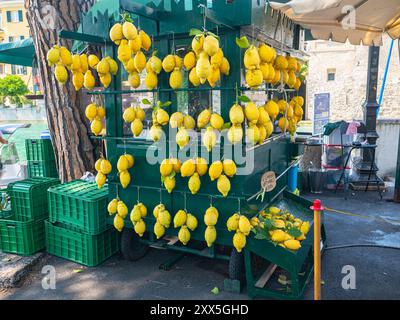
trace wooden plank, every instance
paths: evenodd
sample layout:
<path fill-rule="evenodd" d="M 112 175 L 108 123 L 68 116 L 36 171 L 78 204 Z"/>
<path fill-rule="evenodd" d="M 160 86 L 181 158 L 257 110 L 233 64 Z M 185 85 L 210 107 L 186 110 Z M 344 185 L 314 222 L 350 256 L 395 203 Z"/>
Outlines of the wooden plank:
<path fill-rule="evenodd" d="M 271 278 L 278 266 L 274 264 L 270 264 L 269 266 L 264 273 L 258 280 L 255 284 L 255 287 L 260 288 L 264 288 L 264 287 L 269 280 Z"/>

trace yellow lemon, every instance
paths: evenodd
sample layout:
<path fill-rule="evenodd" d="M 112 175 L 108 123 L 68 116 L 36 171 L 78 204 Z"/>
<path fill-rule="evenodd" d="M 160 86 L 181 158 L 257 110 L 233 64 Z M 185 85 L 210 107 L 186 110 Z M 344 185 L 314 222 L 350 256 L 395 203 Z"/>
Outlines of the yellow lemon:
<path fill-rule="evenodd" d="M 205 109 L 200 113 L 198 117 L 197 124 L 198 128 L 202 129 L 206 127 L 210 122 L 211 118 L 211 113 L 209 109 Z"/>
<path fill-rule="evenodd" d="M 141 30 L 139 32 L 139 36 L 141 39 L 142 46 L 145 51 L 148 51 L 150 48 L 152 44 L 151 38 L 148 35 L 145 31 Z"/>
<path fill-rule="evenodd" d="M 183 210 L 179 210 L 176 214 L 173 221 L 174 223 L 174 228 L 178 228 L 186 224 L 187 216 L 186 212 Z"/>
<path fill-rule="evenodd" d="M 199 176 L 204 176 L 208 171 L 208 166 L 207 161 L 203 158 L 196 158 L 195 163 L 196 161 L 196 172 L 197 172 Z"/>
<path fill-rule="evenodd" d="M 96 119 L 91 123 L 91 129 L 92 133 L 96 135 L 96 136 L 100 135 L 103 129 L 102 124 L 102 122 L 100 120 Z"/>
<path fill-rule="evenodd" d="M 107 209 L 109 214 L 109 215 L 113 215 L 117 213 L 117 209 L 118 201 L 117 199 L 113 199 L 108 205 Z"/>
<path fill-rule="evenodd" d="M 118 215 L 116 215 L 114 219 L 114 220 L 113 224 L 116 230 L 120 232 L 122 232 L 122 231 L 124 227 L 124 219 L 123 219 Z"/>
<path fill-rule="evenodd" d="M 122 171 L 124 172 L 120 172 L 120 181 L 123 188 L 124 189 L 126 189 L 130 183 L 131 179 L 130 173 L 127 171 Z"/>
<path fill-rule="evenodd" d="M 128 81 L 131 87 L 135 89 L 139 87 L 141 82 L 139 74 L 136 72 L 134 72 L 129 74 Z"/>
<path fill-rule="evenodd" d="M 228 131 L 228 141 L 229 139 L 230 143 L 235 144 L 241 142 L 243 138 L 243 130 L 241 126 L 239 125 L 233 125 Z"/>
<path fill-rule="evenodd" d="M 217 236 L 217 234 L 216 230 L 214 226 L 208 226 L 205 231 L 205 238 L 208 247 L 211 247 L 216 240 Z"/>
<path fill-rule="evenodd" d="M 184 177 L 191 177 L 195 172 L 196 168 L 196 164 L 194 159 L 190 159 L 186 161 L 182 164 L 181 171 L 181 176 Z"/>
<path fill-rule="evenodd" d="M 157 239 L 158 239 L 162 238 L 165 234 L 165 228 L 162 224 L 157 221 L 154 226 L 154 234 L 156 235 Z"/>
<path fill-rule="evenodd" d="M 185 69 L 188 71 L 192 70 L 196 65 L 196 56 L 194 52 L 191 51 L 185 55 L 183 64 L 184 64 Z"/>
<path fill-rule="evenodd" d="M 241 215 L 239 219 L 239 221 L 238 228 L 240 232 L 247 236 L 249 235 L 252 227 L 250 222 L 248 218 L 245 216 Z"/>
<path fill-rule="evenodd" d="M 146 226 L 145 222 L 141 219 L 140 221 L 135 224 L 134 229 L 137 234 L 141 237 L 143 236 L 146 230 Z"/>
<path fill-rule="evenodd" d="M 237 230 L 239 226 L 239 222 L 240 216 L 239 214 L 235 214 L 229 218 L 227 222 L 227 227 L 228 231 L 235 231 Z"/>
<path fill-rule="evenodd" d="M 106 182 L 107 177 L 103 174 L 101 172 L 98 172 L 97 176 L 96 174 L 96 183 L 99 189 L 101 189 L 104 185 Z"/>
<path fill-rule="evenodd" d="M 191 214 L 187 214 L 187 218 L 186 223 L 187 227 L 192 231 L 196 231 L 194 230 L 197 229 L 198 225 L 198 221 L 196 217 L 195 216 Z"/>
<path fill-rule="evenodd" d="M 187 227 L 188 226 L 182 226 L 178 234 L 178 238 L 181 242 L 183 245 L 187 245 L 187 244 L 190 240 L 191 236 L 189 231 Z"/>
<path fill-rule="evenodd" d="M 231 178 L 236 175 L 237 169 L 236 165 L 233 160 L 229 159 L 227 159 L 223 161 L 223 171 L 225 175 Z"/>
<path fill-rule="evenodd" d="M 243 110 L 243 108 L 238 104 L 236 104 L 232 106 L 229 113 L 230 120 L 233 125 L 240 125 L 244 122 L 244 118 L 245 116 Z"/>
<path fill-rule="evenodd" d="M 114 24 L 109 33 L 110 35 L 110 39 L 119 46 L 120 42 L 123 38 L 124 37 L 123 32 L 122 24 L 118 23 L 116 24 Z"/>
<path fill-rule="evenodd" d="M 192 194 L 194 195 L 198 193 L 200 189 L 201 185 L 201 180 L 200 182 L 199 174 L 198 173 L 194 173 L 192 177 L 189 179 L 188 183 L 188 187 Z"/>
<path fill-rule="evenodd" d="M 246 236 L 241 232 L 236 232 L 233 238 L 233 245 L 239 254 L 242 250 L 246 245 Z"/>

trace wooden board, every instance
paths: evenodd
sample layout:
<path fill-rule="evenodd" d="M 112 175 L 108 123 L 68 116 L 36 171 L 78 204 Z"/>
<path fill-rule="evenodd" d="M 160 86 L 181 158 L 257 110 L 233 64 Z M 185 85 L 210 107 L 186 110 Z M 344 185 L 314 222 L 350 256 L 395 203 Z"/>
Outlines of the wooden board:
<path fill-rule="evenodd" d="M 269 266 L 264 273 L 258 280 L 255 284 L 255 287 L 260 288 L 264 288 L 264 287 L 269 280 L 271 278 L 278 266 L 274 264 L 270 264 Z"/>

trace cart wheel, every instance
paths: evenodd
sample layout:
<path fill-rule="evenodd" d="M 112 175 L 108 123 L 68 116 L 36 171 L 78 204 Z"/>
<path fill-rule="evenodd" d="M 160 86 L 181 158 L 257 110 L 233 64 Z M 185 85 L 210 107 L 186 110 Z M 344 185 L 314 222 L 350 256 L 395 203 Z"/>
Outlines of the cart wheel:
<path fill-rule="evenodd" d="M 243 253 L 238 253 L 236 249 L 234 247 L 233 249 L 230 256 L 229 265 L 229 278 L 232 280 L 237 280 L 241 282 L 241 283 L 244 282 L 245 278 L 244 262 L 244 258 Z"/>
<path fill-rule="evenodd" d="M 129 261 L 136 261 L 142 258 L 147 253 L 148 249 L 149 249 L 147 245 L 142 244 L 139 240 L 139 238 L 133 230 L 125 228 L 122 233 L 121 240 L 121 251 L 124 258 L 125 259 Z"/>

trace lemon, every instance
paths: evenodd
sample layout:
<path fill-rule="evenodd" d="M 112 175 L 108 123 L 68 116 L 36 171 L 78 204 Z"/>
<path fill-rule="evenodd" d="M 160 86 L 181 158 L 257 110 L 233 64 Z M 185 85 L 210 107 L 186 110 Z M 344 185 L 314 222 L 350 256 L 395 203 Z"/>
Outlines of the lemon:
<path fill-rule="evenodd" d="M 134 108 L 132 107 L 130 107 L 126 109 L 123 114 L 123 120 L 128 123 L 130 123 L 134 121 L 136 117 L 136 113 Z"/>
<path fill-rule="evenodd" d="M 291 71 L 297 71 L 297 62 L 296 58 L 292 57 L 288 56 L 290 57 L 287 57 L 288 66 L 288 70 Z"/>
<path fill-rule="evenodd" d="M 128 213 L 128 209 L 124 202 L 122 201 L 118 201 L 117 210 L 118 215 L 123 219 L 125 219 L 127 217 Z"/>
<path fill-rule="evenodd" d="M 98 106 L 97 109 L 97 115 L 99 118 L 100 119 L 104 119 L 106 115 L 106 111 L 104 107 L 102 106 Z"/>
<path fill-rule="evenodd" d="M 231 178 L 236 175 L 237 169 L 237 167 L 233 160 L 229 159 L 227 159 L 223 161 L 223 171 L 225 175 Z"/>
<path fill-rule="evenodd" d="M 170 160 L 171 159 L 166 159 L 164 160 L 163 160 L 160 166 L 160 172 L 161 176 L 167 177 L 167 176 L 171 175 L 171 174 L 173 170 L 173 165 Z"/>
<path fill-rule="evenodd" d="M 69 50 L 63 46 L 59 48 L 60 56 L 60 62 L 66 67 L 70 68 L 70 67 L 72 64 L 72 56 Z"/>
<path fill-rule="evenodd" d="M 281 70 L 274 69 L 275 71 L 275 76 L 273 80 L 270 82 L 275 85 L 276 85 L 281 82 L 281 75 L 282 75 L 280 71 Z"/>
<path fill-rule="evenodd" d="M 171 157 L 170 162 L 173 166 L 173 169 L 175 173 L 180 173 L 181 168 L 182 164 L 180 160 L 176 158 L 172 158 Z"/>
<path fill-rule="evenodd" d="M 212 57 L 213 56 L 216 54 L 217 54 L 219 47 L 219 43 L 218 39 L 213 36 L 209 35 L 205 37 L 203 47 L 204 52 L 206 52 L 208 56 Z"/>
<path fill-rule="evenodd" d="M 174 55 L 167 55 L 162 62 L 162 66 L 165 72 L 169 73 L 173 71 L 175 67 L 175 59 Z"/>
<path fill-rule="evenodd" d="M 230 72 L 230 64 L 227 58 L 224 57 L 222 60 L 220 67 L 220 69 L 221 73 L 227 76 L 229 76 Z"/>
<path fill-rule="evenodd" d="M 127 40 L 122 40 L 120 45 L 118 49 L 118 58 L 122 63 L 126 63 L 130 60 L 132 56 L 132 52 Z"/>
<path fill-rule="evenodd" d="M 135 89 L 139 87 L 140 85 L 141 80 L 139 74 L 136 72 L 134 72 L 129 74 L 128 81 L 131 87 Z"/>
<path fill-rule="evenodd" d="M 286 237 L 287 239 L 287 234 L 282 230 L 274 230 L 273 232 L 272 230 L 271 239 L 274 243 L 275 242 L 279 243 L 285 241 Z"/>
<path fill-rule="evenodd" d="M 121 172 L 125 171 L 129 169 L 129 161 L 125 155 L 121 155 L 117 163 L 117 168 L 119 172 Z"/>
<path fill-rule="evenodd" d="M 96 119 L 91 123 L 91 129 L 92 133 L 96 135 L 96 136 L 100 135 L 100 134 L 102 131 L 103 130 L 102 123 L 100 120 Z"/>
<path fill-rule="evenodd" d="M 104 174 L 105 175 L 106 175 L 110 174 L 112 170 L 112 166 L 110 162 L 108 160 L 104 159 L 101 162 L 100 168 L 100 172 Z"/>
<path fill-rule="evenodd" d="M 208 247 L 211 247 L 216 240 L 217 236 L 217 234 L 216 230 L 214 226 L 208 226 L 205 231 L 205 238 Z"/>
<path fill-rule="evenodd" d="M 159 108 L 156 113 L 156 115 L 157 123 L 158 123 L 163 126 L 168 124 L 169 122 L 169 116 L 167 112 L 164 109 L 160 108 Z"/>
<path fill-rule="evenodd" d="M 229 179 L 225 175 L 221 175 L 218 180 L 217 185 L 217 187 L 220 193 L 225 197 L 227 197 L 229 193 L 231 188 L 231 184 Z"/>
<path fill-rule="evenodd" d="M 134 206 L 134 207 L 131 212 L 130 217 L 130 219 L 133 224 L 134 225 L 142 219 L 140 208 L 138 206 Z"/>
<path fill-rule="evenodd" d="M 264 80 L 268 83 L 272 83 L 272 82 L 275 78 L 276 74 L 275 70 L 272 64 L 270 64 L 272 63 L 268 64 L 269 71 L 268 72 L 268 78 Z"/>
<path fill-rule="evenodd" d="M 310 227 L 310 223 L 308 222 L 304 222 L 301 224 L 300 231 L 305 235 L 307 235 L 309 231 Z"/>
<path fill-rule="evenodd" d="M 72 80 L 75 90 L 78 91 L 83 87 L 84 77 L 83 73 L 79 72 L 75 72 L 73 75 Z"/>
<path fill-rule="evenodd" d="M 279 100 L 278 102 L 279 110 L 281 114 L 285 114 L 286 111 L 288 107 L 288 103 L 284 100 Z"/>
<path fill-rule="evenodd" d="M 288 69 L 289 63 L 288 65 L 288 61 L 284 56 L 280 55 L 276 57 L 275 64 L 275 69 L 280 70 L 284 70 Z"/>
<path fill-rule="evenodd" d="M 83 55 L 80 55 L 81 68 L 80 69 L 81 73 L 85 74 L 87 70 L 88 72 L 89 67 L 88 62 L 88 56 L 85 54 L 81 54 Z"/>
<path fill-rule="evenodd" d="M 142 218 L 146 217 L 147 216 L 147 212 L 148 212 L 147 208 L 143 203 L 139 203 L 138 202 L 137 207 L 139 207 L 141 214 Z"/>
<path fill-rule="evenodd" d="M 109 72 L 108 74 L 107 74 L 100 76 L 100 82 L 103 84 L 104 88 L 108 88 L 112 80 L 111 75 Z"/>
<path fill-rule="evenodd" d="M 76 72 L 81 72 L 81 58 L 79 54 L 76 54 L 72 56 L 72 61 L 71 70 L 73 73 Z"/>
<path fill-rule="evenodd" d="M 183 126 L 188 130 L 194 130 L 196 123 L 194 119 L 192 119 L 194 118 L 188 115 L 185 115 L 183 121 Z"/>
<path fill-rule="evenodd" d="M 117 62 L 113 59 L 111 57 L 107 57 L 105 58 L 108 63 L 109 63 L 110 69 L 109 69 L 111 74 L 113 74 L 115 76 L 117 73 L 119 68 Z"/>
<path fill-rule="evenodd" d="M 297 236 L 296 240 L 301 241 L 302 241 L 306 239 L 305 235 L 303 233 L 298 237 Z"/>
<path fill-rule="evenodd" d="M 175 128 L 173 129 L 180 128 L 182 126 L 184 119 L 184 117 L 182 113 L 180 112 L 176 112 L 172 114 L 170 118 L 170 124 L 171 128 Z"/>
<path fill-rule="evenodd" d="M 153 215 L 157 220 L 158 218 L 159 213 L 167 209 L 165 207 L 163 204 L 160 204 L 156 206 L 153 210 Z"/>
<path fill-rule="evenodd" d="M 156 56 L 151 56 L 153 57 L 149 58 L 148 62 L 152 71 L 156 73 L 156 74 L 160 74 L 160 73 L 162 69 L 162 63 L 161 59 L 160 59 Z"/>
<path fill-rule="evenodd" d="M 93 121 L 97 116 L 97 106 L 94 104 L 89 104 L 86 108 L 85 113 L 86 117 L 91 121 Z"/>
<path fill-rule="evenodd" d="M 88 59 L 88 63 L 90 67 L 90 68 L 95 69 L 96 69 L 97 66 L 100 61 L 98 57 L 97 56 L 92 54 L 93 55 L 89 55 Z"/>
<path fill-rule="evenodd" d="M 231 231 L 235 231 L 237 230 L 239 226 L 239 222 L 240 216 L 239 214 L 234 214 L 234 215 L 230 217 L 227 221 L 227 230 L 231 232 Z"/>
<path fill-rule="evenodd" d="M 90 90 L 94 88 L 95 86 L 95 79 L 91 71 L 89 70 L 85 73 L 84 77 L 83 82 L 84 87 L 88 90 Z"/>
<path fill-rule="evenodd" d="M 209 174 L 211 181 L 215 181 L 215 180 L 219 179 L 223 172 L 223 163 L 220 161 L 215 161 L 217 162 L 212 163 L 209 169 Z"/>
<path fill-rule="evenodd" d="M 255 124 L 258 122 L 260 115 L 259 110 L 257 106 L 254 102 L 251 102 L 247 104 L 245 108 L 245 114 L 246 118 L 250 124 L 251 123 Z"/>
<path fill-rule="evenodd" d="M 269 46 L 265 44 L 261 44 L 258 49 L 259 55 L 262 62 L 266 63 L 270 63 L 273 61 L 274 57 L 274 49 Z"/>
<path fill-rule="evenodd" d="M 211 65 L 209 59 L 209 58 L 206 52 L 201 52 L 200 55 L 199 59 L 196 65 L 196 72 L 201 84 L 204 84 L 209 76 L 210 76 L 211 70 Z"/>
<path fill-rule="evenodd" d="M 304 105 L 304 98 L 301 96 L 297 96 L 293 98 L 293 99 L 299 107 L 303 107 Z"/>
<path fill-rule="evenodd" d="M 139 32 L 139 37 L 141 38 L 142 46 L 145 51 L 148 51 L 150 48 L 152 44 L 151 38 L 149 37 L 145 31 L 141 30 Z"/>
<path fill-rule="evenodd" d="M 137 52 L 134 58 L 134 62 L 136 70 L 140 73 L 145 69 L 146 65 L 146 58 L 143 52 L 139 51 L 140 52 Z"/>
<path fill-rule="evenodd" d="M 188 226 L 182 226 L 178 234 L 178 239 L 180 240 L 183 245 L 187 245 L 187 244 L 190 240 L 191 237 L 190 232 L 187 227 Z"/>
<path fill-rule="evenodd" d="M 117 213 L 117 209 L 118 201 L 117 199 L 113 199 L 108 205 L 107 209 L 109 214 L 109 215 L 113 215 Z"/>
<path fill-rule="evenodd" d="M 195 159 L 196 165 L 196 171 L 197 173 L 200 177 L 205 175 L 208 171 L 208 166 L 207 161 L 203 158 L 197 158 Z"/>
<path fill-rule="evenodd" d="M 246 51 L 244 57 L 244 64 L 246 69 L 251 70 L 258 69 L 261 61 L 259 53 L 257 49 L 254 45 L 251 45 Z"/>
<path fill-rule="evenodd" d="M 269 71 L 270 69 L 268 64 L 266 63 L 261 63 L 260 65 L 260 69 L 263 75 L 263 79 L 264 81 L 268 81 L 270 79 L 269 76 Z"/>
<path fill-rule="evenodd" d="M 286 227 L 286 225 L 284 221 L 280 219 L 274 219 L 272 222 L 273 226 L 277 228 L 282 229 Z"/>
<path fill-rule="evenodd" d="M 171 73 L 169 81 L 170 87 L 173 89 L 178 89 L 182 87 L 183 79 L 182 73 L 180 70 L 180 69 L 175 68 L 175 70 Z"/>
<path fill-rule="evenodd" d="M 186 224 L 187 219 L 187 215 L 185 211 L 183 210 L 179 210 L 176 214 L 173 221 L 174 223 L 174 228 L 178 228 L 181 227 Z"/>
<path fill-rule="evenodd" d="M 239 232 L 236 232 L 233 238 L 233 245 L 239 254 L 242 250 L 246 245 L 246 237 L 242 232 L 238 231 Z"/>
<path fill-rule="evenodd" d="M 60 48 L 57 46 L 55 46 L 49 50 L 47 54 L 47 59 L 49 66 L 51 66 L 58 63 L 59 62 L 61 57 L 60 54 Z"/>
<path fill-rule="evenodd" d="M 138 106 L 134 107 L 134 108 L 136 116 L 136 118 L 143 122 L 145 119 L 145 112 L 141 107 Z"/>
<path fill-rule="evenodd" d="M 211 68 L 210 74 L 209 75 L 207 79 L 207 80 L 212 88 L 214 88 L 221 77 L 221 73 L 219 67 L 213 65 Z"/>
<path fill-rule="evenodd" d="M 197 36 L 193 38 L 192 43 L 192 47 L 193 51 L 197 54 L 201 54 L 199 53 L 203 50 L 204 42 L 205 38 L 204 35 L 200 35 L 202 36 Z"/>
<path fill-rule="evenodd" d="M 199 174 L 198 173 L 194 173 L 192 177 L 189 179 L 188 183 L 188 187 L 192 194 L 194 195 L 198 193 L 200 189 L 201 185 L 201 180 L 200 182 Z"/>
<path fill-rule="evenodd" d="M 268 122 L 272 121 L 271 120 L 267 111 L 266 111 L 264 106 L 262 106 L 258 108 L 259 110 L 259 118 L 257 124 L 262 126 L 266 126 Z"/>
<path fill-rule="evenodd" d="M 221 48 L 219 48 L 217 52 L 217 53 L 212 56 L 211 57 L 211 61 L 212 66 L 219 69 L 222 63 L 223 57 L 224 59 L 224 54 Z"/>
<path fill-rule="evenodd" d="M 289 123 L 288 119 L 284 118 L 286 117 L 281 117 L 279 120 L 278 125 L 282 132 L 287 131 L 288 127 L 289 127 Z"/>
<path fill-rule="evenodd" d="M 279 106 L 275 101 L 271 100 L 266 103 L 265 108 L 269 116 L 274 121 L 279 113 Z"/>
<path fill-rule="evenodd" d="M 163 135 L 163 131 L 160 126 L 156 125 L 153 125 L 150 130 L 150 135 L 151 139 L 155 142 L 159 141 L 162 137 Z"/>
<path fill-rule="evenodd" d="M 191 51 L 185 55 L 183 64 L 184 64 L 185 69 L 188 71 L 192 70 L 196 65 L 196 56 L 194 52 Z"/>
<path fill-rule="evenodd" d="M 142 133 L 143 129 L 143 124 L 141 120 L 139 119 L 135 119 L 131 124 L 131 130 L 134 136 L 137 137 Z"/>
<path fill-rule="evenodd" d="M 282 75 L 283 83 L 288 85 L 289 83 L 289 74 L 287 70 L 282 70 L 281 73 L 282 71 Z"/>
<path fill-rule="evenodd" d="M 175 64 L 175 68 L 173 69 L 177 70 L 176 69 L 180 70 L 181 69 L 183 65 L 183 61 L 182 60 L 178 55 L 174 55 Z"/>
<path fill-rule="evenodd" d="M 131 40 L 129 40 L 128 44 L 131 49 L 132 53 L 136 53 L 139 52 L 142 47 L 142 41 L 141 37 L 136 37 L 135 39 Z"/>
<path fill-rule="evenodd" d="M 233 125 L 240 125 L 244 122 L 244 118 L 245 116 L 243 110 L 243 109 L 240 105 L 236 104 L 234 104 L 231 108 L 229 114 L 230 120 Z"/>
<path fill-rule="evenodd" d="M 187 227 L 192 231 L 194 231 L 196 230 L 198 226 L 198 222 L 197 218 L 193 215 L 189 213 L 188 215 L 187 213 L 187 218 L 186 223 Z"/>
<path fill-rule="evenodd" d="M 217 135 L 215 131 L 212 127 L 208 127 L 206 131 L 203 135 L 203 136 L 202 140 L 203 144 L 208 151 L 209 152 L 213 151 L 212 150 L 215 146 L 217 142 Z"/>
<path fill-rule="evenodd" d="M 204 216 L 204 221 L 207 226 L 214 226 L 217 224 L 218 220 L 219 214 L 218 210 L 214 207 L 209 207 L 211 208 L 208 208 Z"/>
<path fill-rule="evenodd" d="M 175 188 L 176 184 L 176 180 L 175 177 L 167 176 L 164 180 L 164 185 L 168 192 L 168 193 L 172 193 L 172 192 Z"/>
<path fill-rule="evenodd" d="M 194 68 L 190 71 L 189 76 L 189 80 L 192 84 L 192 85 L 196 87 L 200 85 L 201 84 L 200 79 L 197 74 L 196 68 Z"/>
<path fill-rule="evenodd" d="M 260 223 L 259 219 L 255 216 L 250 219 L 250 224 L 253 226 L 251 227 L 255 227 L 259 225 Z"/>
<path fill-rule="evenodd" d="M 281 211 L 281 209 L 277 207 L 271 207 L 270 206 L 269 211 L 272 215 L 278 215 Z"/>
<path fill-rule="evenodd" d="M 122 218 L 118 215 L 116 215 L 114 219 L 114 223 L 113 223 L 116 230 L 120 232 L 122 232 L 122 231 L 124 227 L 124 219 Z"/>
<path fill-rule="evenodd" d="M 59 82 L 64 85 L 67 82 L 68 78 L 68 73 L 66 68 L 62 65 L 57 65 L 55 69 L 55 76 L 58 82 Z"/>
<path fill-rule="evenodd" d="M 196 168 L 196 164 L 194 159 L 190 159 L 186 161 L 185 161 L 182 166 L 181 169 L 181 176 L 184 177 L 191 177 L 195 172 Z"/>
<path fill-rule="evenodd" d="M 141 220 L 137 222 L 134 226 L 134 229 L 137 234 L 141 237 L 142 237 L 146 230 L 146 226 L 145 222 L 141 219 Z"/>
<path fill-rule="evenodd" d="M 248 70 L 246 74 L 246 83 L 248 84 L 251 89 L 256 89 L 263 83 L 263 79 L 264 80 L 262 71 L 259 69 L 256 69 L 252 70 Z"/>
<path fill-rule="evenodd" d="M 215 129 L 217 130 L 221 130 L 223 128 L 224 124 L 224 120 L 219 114 L 215 113 L 214 112 L 211 116 L 210 121 L 211 126 Z"/>
<path fill-rule="evenodd" d="M 138 72 L 135 66 L 135 63 L 133 58 L 131 58 L 126 62 L 124 63 L 124 67 L 127 72 L 129 73 L 133 73 Z"/>
<path fill-rule="evenodd" d="M 162 238 L 165 234 L 165 228 L 162 224 L 157 221 L 154 226 L 154 234 L 156 235 L 157 239 L 158 239 Z"/>
<path fill-rule="evenodd" d="M 165 228 L 169 228 L 169 227 L 171 223 L 171 217 L 170 213 L 166 210 L 161 210 L 163 211 L 159 211 L 158 216 L 158 220 Z"/>
<path fill-rule="evenodd" d="M 245 216 L 241 215 L 239 219 L 239 222 L 238 227 L 240 232 L 247 236 L 249 235 L 252 227 L 250 222 L 248 218 Z"/>
<path fill-rule="evenodd" d="M 198 128 L 202 129 L 206 127 L 210 122 L 211 118 L 211 113 L 209 109 L 205 109 L 200 113 L 198 117 L 197 124 Z"/>
<path fill-rule="evenodd" d="M 260 138 L 260 131 L 258 127 L 256 125 L 252 124 L 248 127 L 247 134 L 248 142 L 254 145 L 255 145 L 259 142 Z"/>
<path fill-rule="evenodd" d="M 138 36 L 138 32 L 136 27 L 133 23 L 126 21 L 122 26 L 122 32 L 124 37 L 128 40 L 133 40 Z"/>
<path fill-rule="evenodd" d="M 152 90 L 157 87 L 158 83 L 158 79 L 156 73 L 152 72 L 148 72 L 145 79 L 145 85 L 148 90 Z"/>
<path fill-rule="evenodd" d="M 115 26 L 114 24 L 109 33 L 110 37 L 111 40 L 118 45 L 119 45 L 124 36 L 123 33 L 123 28 L 121 24 L 119 23 L 115 24 Z"/>
<path fill-rule="evenodd" d="M 127 171 L 122 171 L 119 176 L 120 178 L 120 182 L 124 190 L 125 189 L 126 189 L 130 183 L 131 179 L 131 177 L 128 171 L 126 170 Z"/>
<path fill-rule="evenodd" d="M 296 240 L 292 239 L 294 240 L 288 240 L 284 241 L 284 245 L 287 249 L 295 251 L 299 250 L 301 247 L 300 241 Z"/>
<path fill-rule="evenodd" d="M 183 126 L 182 128 L 180 128 L 176 135 L 176 142 L 178 146 L 182 149 L 188 144 L 190 139 L 189 135 L 187 131 Z"/>
<path fill-rule="evenodd" d="M 267 131 L 266 127 L 261 125 L 257 125 L 259 132 L 259 137 L 258 144 L 263 144 L 263 143 L 266 139 L 268 134 Z"/>
<path fill-rule="evenodd" d="M 296 78 L 296 82 L 294 86 L 294 89 L 298 91 L 299 91 L 300 87 L 301 87 L 302 83 L 300 79 L 301 78 Z"/>

